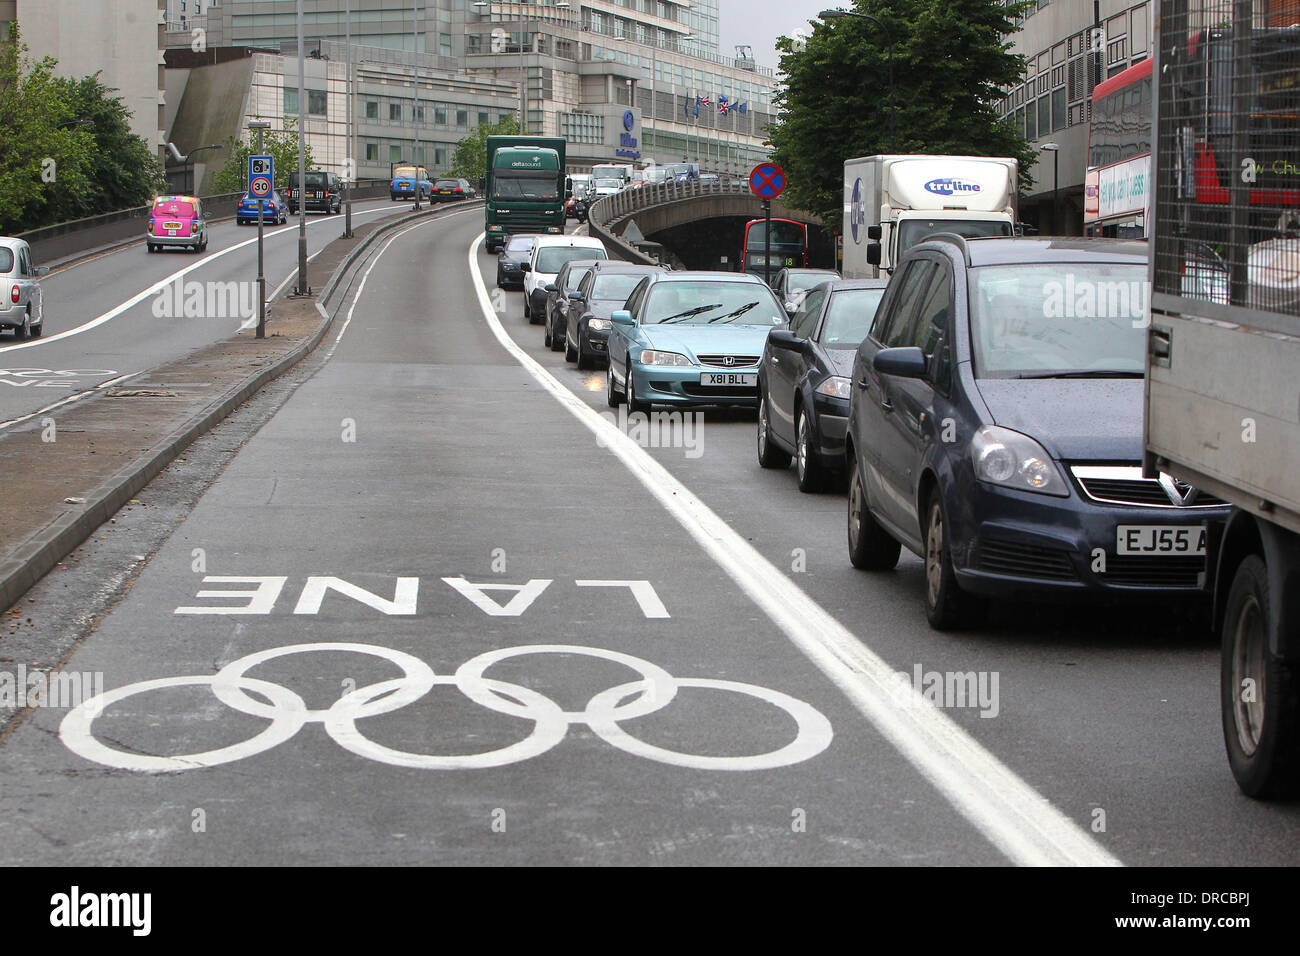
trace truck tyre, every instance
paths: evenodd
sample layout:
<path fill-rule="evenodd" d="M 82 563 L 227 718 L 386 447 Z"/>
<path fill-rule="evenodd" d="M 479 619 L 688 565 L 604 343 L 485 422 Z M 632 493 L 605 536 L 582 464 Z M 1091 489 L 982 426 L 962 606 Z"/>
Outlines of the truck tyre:
<path fill-rule="evenodd" d="M 1254 798 L 1282 798 L 1300 795 L 1300 668 L 1270 654 L 1271 602 L 1265 561 L 1257 555 L 1249 555 L 1238 565 L 1226 602 L 1222 628 L 1221 709 L 1225 743 L 1232 772 L 1242 792 Z"/>

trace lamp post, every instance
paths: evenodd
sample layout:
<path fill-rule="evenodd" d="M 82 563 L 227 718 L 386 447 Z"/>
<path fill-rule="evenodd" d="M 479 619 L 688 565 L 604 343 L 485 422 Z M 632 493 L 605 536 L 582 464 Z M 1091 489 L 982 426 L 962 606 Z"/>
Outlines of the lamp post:
<path fill-rule="evenodd" d="M 265 338 L 265 283 L 263 249 L 263 239 L 264 221 L 263 202 L 259 197 L 258 201 L 257 240 L 257 249 L 258 271 L 257 275 L 258 297 L 258 320 L 256 330 L 256 338 Z M 263 131 L 271 127 L 271 122 L 264 120 L 254 120 L 247 125 L 256 132 L 256 155 L 263 155 Z"/>
<path fill-rule="evenodd" d="M 421 207 L 421 182 L 420 171 L 422 167 L 419 158 L 419 95 L 418 36 L 417 4 L 416 0 L 412 0 L 413 31 L 413 128 L 414 144 L 412 158 L 414 169 L 414 183 L 415 201 L 414 210 L 418 212 Z"/>
<path fill-rule="evenodd" d="M 1059 155 L 1060 149 L 1059 144 L 1053 143 L 1039 145 L 1039 150 L 1051 152 L 1053 156 L 1053 170 L 1052 213 L 1052 232 L 1057 235 L 1061 234 L 1058 216 Z"/>
<path fill-rule="evenodd" d="M 896 151 L 895 138 L 895 120 L 896 116 L 894 71 L 893 58 L 894 48 L 891 34 L 886 26 L 874 16 L 841 9 L 822 10 L 818 15 L 822 20 L 830 20 L 847 17 L 862 19 L 869 21 L 876 25 L 885 35 L 888 47 L 888 73 L 890 112 L 890 153 Z"/>
<path fill-rule="evenodd" d="M 345 167 L 345 174 L 343 182 L 345 215 L 343 238 L 351 238 L 353 234 L 352 229 L 352 205 L 350 179 L 355 173 L 357 165 L 353 137 L 353 73 L 350 28 L 350 0 L 345 0 L 345 24 L 346 76 L 345 89 L 347 102 L 345 122 L 346 126 Z"/>
<path fill-rule="evenodd" d="M 220 144 L 213 144 L 197 147 L 189 151 L 186 157 L 186 162 L 188 167 L 187 174 L 187 180 L 191 194 L 195 194 L 196 190 L 196 185 L 194 181 L 194 165 L 193 158 L 195 154 L 205 150 L 219 150 L 225 147 Z"/>
<path fill-rule="evenodd" d="M 298 207 L 299 220 L 298 241 L 298 275 L 294 295 L 309 296 L 311 292 L 308 282 L 307 263 L 307 243 L 306 228 L 307 200 L 305 157 L 305 139 L 306 133 L 305 120 L 307 113 L 305 82 L 305 62 L 303 0 L 297 0 L 296 7 L 298 78 Z"/>

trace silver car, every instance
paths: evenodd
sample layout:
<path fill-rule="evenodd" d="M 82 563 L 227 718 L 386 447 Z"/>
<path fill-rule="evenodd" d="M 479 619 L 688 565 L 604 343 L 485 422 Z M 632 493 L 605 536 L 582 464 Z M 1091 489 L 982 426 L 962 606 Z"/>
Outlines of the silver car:
<path fill-rule="evenodd" d="M 3 291 L 3 297 L 0 301 L 0 329 L 12 329 L 16 340 L 39 337 L 43 329 L 43 301 L 39 278 L 47 274 L 48 268 L 34 266 L 29 245 L 21 239 L 0 237 L 0 287 Z"/>

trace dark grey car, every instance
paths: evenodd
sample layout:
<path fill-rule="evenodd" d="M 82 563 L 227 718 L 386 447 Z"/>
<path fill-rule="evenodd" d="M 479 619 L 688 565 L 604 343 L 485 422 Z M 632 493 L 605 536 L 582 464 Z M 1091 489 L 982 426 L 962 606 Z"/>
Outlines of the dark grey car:
<path fill-rule="evenodd" d="M 848 543 L 852 565 L 867 570 L 891 570 L 899 558 L 900 544 L 924 558 L 926 615 L 937 630 L 976 623 L 989 600 L 1078 599 L 1096 602 L 1189 599 L 1193 606 L 1205 598 L 1207 556 L 1229 510 L 1222 502 L 1163 475 L 1147 477 L 1142 471 L 1146 308 L 1147 248 L 1144 242 L 1103 239 L 969 238 L 941 233 L 909 248 L 901 259 L 854 363 L 846 454 L 849 462 Z"/>
<path fill-rule="evenodd" d="M 509 288 L 522 289 L 524 277 L 522 265 L 530 259 L 532 250 L 539 236 L 535 234 L 520 233 L 511 236 L 497 255 L 498 259 L 496 285 L 503 289 Z"/>
<path fill-rule="evenodd" d="M 562 351 L 564 347 L 564 336 L 571 304 L 570 294 L 576 292 L 579 285 L 594 263 L 601 260 L 589 259 L 578 259 L 565 262 L 553 283 L 548 283 L 545 287 L 547 294 L 543 317 L 545 326 L 544 344 L 553 351 Z"/>
<path fill-rule="evenodd" d="M 566 360 L 577 363 L 578 369 L 587 370 L 608 359 L 607 346 L 612 311 L 623 308 L 629 294 L 643 275 L 665 271 L 666 267 L 644 265 L 615 260 L 599 260 L 592 264 L 591 270 L 570 298 L 564 335 L 564 347 Z"/>

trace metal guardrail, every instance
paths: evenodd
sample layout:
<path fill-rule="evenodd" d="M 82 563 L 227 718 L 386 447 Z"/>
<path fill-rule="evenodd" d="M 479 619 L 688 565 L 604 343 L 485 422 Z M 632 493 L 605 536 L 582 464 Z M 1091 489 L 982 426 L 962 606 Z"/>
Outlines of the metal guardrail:
<path fill-rule="evenodd" d="M 33 229 L 16 236 L 29 242 L 38 265 L 73 256 L 126 240 L 145 237 L 145 224 L 151 205 L 146 205 Z M 235 215 L 238 202 L 247 194 L 241 192 L 202 197 L 210 218 L 221 219 Z M 365 180 L 352 189 L 352 199 L 376 198 L 387 194 L 389 180 Z"/>

